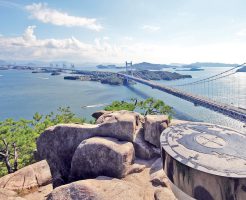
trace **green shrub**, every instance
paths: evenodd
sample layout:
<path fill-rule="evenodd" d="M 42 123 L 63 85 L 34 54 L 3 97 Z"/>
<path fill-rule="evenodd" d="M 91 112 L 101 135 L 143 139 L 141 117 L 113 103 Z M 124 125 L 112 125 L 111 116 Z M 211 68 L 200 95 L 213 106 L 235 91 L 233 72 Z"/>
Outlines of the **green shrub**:
<path fill-rule="evenodd" d="M 164 114 L 169 116 L 169 119 L 171 119 L 173 112 L 171 107 L 165 104 L 162 100 L 158 100 L 151 98 L 149 98 L 145 100 L 138 101 L 138 100 L 133 98 L 132 100 L 128 102 L 124 101 L 114 101 L 109 105 L 104 108 L 107 111 L 116 111 L 123 110 L 134 111 L 138 111 L 142 113 L 143 115 L 152 114 Z"/>
<path fill-rule="evenodd" d="M 74 113 L 72 113 L 69 107 L 63 108 L 60 107 L 55 115 L 52 111 L 49 115 L 44 116 L 38 113 L 35 113 L 32 120 L 28 120 L 22 119 L 15 121 L 12 119 L 7 119 L 1 122 L 0 123 L 0 177 L 8 173 L 5 156 L 7 152 L 8 153 L 10 166 L 14 168 L 14 148 L 13 144 L 17 144 L 16 145 L 18 156 L 18 168 L 21 168 L 35 162 L 34 157 L 34 152 L 36 148 L 36 140 L 43 131 L 47 128 L 54 125 L 61 123 L 84 123 L 86 119 L 77 118 Z M 4 140 L 8 145 L 7 150 L 5 145 Z"/>

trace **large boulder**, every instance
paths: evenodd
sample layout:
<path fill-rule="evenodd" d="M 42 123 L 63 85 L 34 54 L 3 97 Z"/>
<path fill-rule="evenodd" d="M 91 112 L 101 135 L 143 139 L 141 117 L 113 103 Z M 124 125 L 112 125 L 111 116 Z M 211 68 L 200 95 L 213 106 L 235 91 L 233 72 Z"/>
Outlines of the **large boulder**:
<path fill-rule="evenodd" d="M 168 116 L 164 115 L 148 115 L 145 117 L 144 130 L 144 137 L 145 141 L 146 141 L 156 146 L 156 147 L 160 147 L 160 136 L 162 132 L 169 124 Z"/>
<path fill-rule="evenodd" d="M 134 150 L 132 143 L 123 141 L 119 141 L 116 139 L 110 138 L 94 137 L 83 141 L 77 148 L 72 159 L 70 177 L 70 181 L 79 180 L 89 178 L 94 178 L 98 176 L 109 176 L 117 178 L 121 178 L 125 176 L 128 170 L 130 169 L 135 157 Z"/>
<path fill-rule="evenodd" d="M 48 185 L 51 181 L 52 180 L 50 170 L 48 164 L 45 160 L 38 162 L 23 168 L 19 170 L 14 173 L 7 175 L 1 178 L 0 179 L 0 188 L 3 188 L 9 190 L 15 191 L 22 194 L 28 193 L 33 190 L 45 185 Z"/>
<path fill-rule="evenodd" d="M 118 111 L 120 112 L 110 113 L 104 114 L 98 118 L 97 123 L 99 124 L 85 124 L 81 125 L 75 124 L 62 124 L 48 128 L 46 131 L 41 134 L 37 141 L 37 147 L 38 153 L 41 159 L 46 159 L 50 166 L 53 179 L 53 186 L 55 187 L 63 184 L 68 182 L 68 178 L 72 159 L 74 153 L 80 143 L 84 140 L 93 137 L 97 136 L 104 137 L 112 137 L 124 141 L 133 141 L 137 126 L 140 124 L 140 119 L 139 114 L 133 112 L 125 111 Z"/>
<path fill-rule="evenodd" d="M 113 111 L 107 111 L 100 116 L 97 120 L 97 123 L 102 123 L 111 122 L 115 120 L 120 121 L 126 121 L 126 119 L 130 120 L 136 123 L 132 123 L 134 124 L 134 133 L 130 135 L 134 136 L 133 137 L 131 141 L 132 141 L 135 149 L 135 153 L 136 157 L 143 159 L 147 159 L 148 160 L 153 158 L 159 156 L 159 152 L 155 148 L 155 146 L 144 140 L 144 131 L 143 127 L 144 121 L 144 117 L 138 113 L 134 112 L 127 111 L 121 110 L 123 111 L 117 111 L 111 112 Z M 125 132 L 129 131 L 123 127 L 122 127 Z"/>
<path fill-rule="evenodd" d="M 83 200 L 125 200 L 129 199 L 134 200 L 150 200 L 154 197 L 145 196 L 143 191 L 138 185 L 125 181 L 117 179 L 112 179 L 108 177 L 99 177 L 95 179 L 89 179 L 75 182 L 56 188 L 49 196 L 47 200 L 76 200 L 74 199 Z"/>

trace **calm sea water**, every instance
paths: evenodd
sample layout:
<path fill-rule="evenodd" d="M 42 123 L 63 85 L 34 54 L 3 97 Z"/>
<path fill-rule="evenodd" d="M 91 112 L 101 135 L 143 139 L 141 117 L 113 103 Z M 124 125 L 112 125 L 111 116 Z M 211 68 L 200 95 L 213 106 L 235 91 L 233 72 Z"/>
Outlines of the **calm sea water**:
<path fill-rule="evenodd" d="M 191 103 L 168 94 L 150 88 L 150 87 L 139 84 L 130 87 L 120 86 L 113 86 L 102 84 L 97 82 L 64 80 L 63 75 L 57 76 L 51 76 L 48 74 L 32 74 L 31 71 L 2 70 L 0 73 L 0 121 L 9 118 L 19 119 L 24 118 L 31 119 L 34 113 L 37 112 L 44 114 L 54 111 L 60 106 L 70 106 L 72 111 L 79 116 L 89 118 L 92 113 L 97 110 L 102 109 L 105 104 L 108 104 L 114 100 L 128 100 L 133 97 L 140 98 L 152 97 L 161 99 L 174 108 L 176 113 L 175 118 L 214 123 L 234 128 L 246 133 L 243 123 L 202 107 L 196 107 Z M 242 107 L 246 107 L 246 73 L 237 73 L 232 77 L 218 81 L 212 85 L 212 83 L 205 85 L 186 88 L 180 88 L 191 92 L 203 95 L 209 95 L 216 99 Z M 174 81 L 160 81 L 161 83 L 171 85 L 186 83 L 206 77 L 228 69 L 229 68 L 206 68 L 205 71 L 185 72 L 178 72 L 184 74 L 191 74 L 194 78 Z M 83 107 L 89 105 L 88 108 Z M 173 69 L 168 70 L 173 71 Z"/>

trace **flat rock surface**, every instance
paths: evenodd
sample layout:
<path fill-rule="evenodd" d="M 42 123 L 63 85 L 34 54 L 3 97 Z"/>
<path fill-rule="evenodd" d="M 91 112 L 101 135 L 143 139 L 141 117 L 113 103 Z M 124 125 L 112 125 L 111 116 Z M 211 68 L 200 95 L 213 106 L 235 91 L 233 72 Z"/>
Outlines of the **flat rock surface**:
<path fill-rule="evenodd" d="M 43 186 L 37 189 L 37 190 L 30 193 L 22 196 L 25 200 L 46 200 L 49 194 L 53 191 L 53 187 L 52 184 L 48 184 L 50 185 Z"/>
<path fill-rule="evenodd" d="M 25 200 L 25 199 L 19 196 L 18 195 L 16 192 L 12 191 L 2 188 L 0 188 L 0 200 Z"/>
<path fill-rule="evenodd" d="M 146 196 L 139 186 L 133 183 L 117 179 L 113 179 L 108 177 L 99 177 L 96 179 L 90 179 L 74 182 L 57 188 L 52 192 L 48 198 L 48 200 L 76 200 L 74 199 L 83 200 L 139 200 L 151 200 L 150 196 Z"/>
<path fill-rule="evenodd" d="M 170 189 L 166 188 L 157 188 L 155 191 L 154 196 L 154 200 L 177 200 L 176 198 Z M 180 200 L 182 200 L 181 198 Z"/>

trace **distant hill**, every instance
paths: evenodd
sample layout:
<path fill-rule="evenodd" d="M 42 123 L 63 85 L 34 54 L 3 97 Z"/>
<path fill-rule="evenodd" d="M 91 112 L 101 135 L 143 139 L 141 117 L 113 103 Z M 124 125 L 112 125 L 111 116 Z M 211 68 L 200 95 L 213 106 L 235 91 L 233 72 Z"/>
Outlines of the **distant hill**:
<path fill-rule="evenodd" d="M 242 66 L 244 67 L 238 69 L 237 72 L 246 72 L 246 66 Z"/>
<path fill-rule="evenodd" d="M 202 62 L 198 62 L 190 64 L 193 68 L 194 66 L 198 67 L 233 67 L 239 65 L 237 64 L 233 64 L 219 63 Z"/>
<path fill-rule="evenodd" d="M 137 70 L 160 70 L 164 68 L 166 68 L 177 67 L 175 66 L 164 64 L 155 64 L 146 62 L 142 62 L 142 63 L 133 64 L 133 68 Z"/>
<path fill-rule="evenodd" d="M 100 69 L 113 69 L 122 68 L 124 67 L 120 67 L 115 65 L 110 64 L 112 65 L 97 65 L 96 67 Z"/>
<path fill-rule="evenodd" d="M 140 62 L 142 63 L 137 63 L 132 65 L 132 68 L 136 70 L 161 70 L 164 68 L 191 68 L 195 71 L 197 69 L 199 69 L 205 67 L 233 67 L 238 65 L 236 64 L 217 63 L 203 62 L 197 62 L 189 64 L 171 63 L 173 64 L 157 64 L 145 62 Z M 124 66 L 120 66 L 114 65 L 110 64 L 112 65 L 98 65 L 97 68 L 104 69 L 109 69 L 124 68 Z"/>
<path fill-rule="evenodd" d="M 137 63 L 132 65 L 132 68 L 136 70 L 160 70 L 164 68 L 177 67 L 175 66 L 164 64 L 156 64 L 145 62 L 141 62 L 143 63 Z M 104 69 L 110 69 L 121 68 L 125 68 L 121 66 L 111 65 L 98 65 L 97 68 Z"/>

